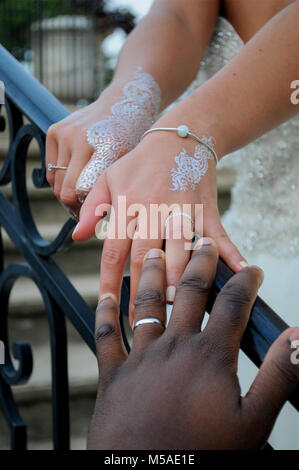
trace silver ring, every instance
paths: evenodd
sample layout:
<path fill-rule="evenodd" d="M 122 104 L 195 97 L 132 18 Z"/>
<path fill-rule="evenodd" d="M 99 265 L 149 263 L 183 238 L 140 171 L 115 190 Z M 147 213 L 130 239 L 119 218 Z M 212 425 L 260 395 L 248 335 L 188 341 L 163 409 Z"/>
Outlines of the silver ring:
<path fill-rule="evenodd" d="M 173 218 L 177 216 L 181 216 L 185 217 L 194 225 L 195 222 L 194 221 L 190 215 L 186 213 L 182 212 L 172 212 L 167 218 L 165 222 L 165 225 Z"/>
<path fill-rule="evenodd" d="M 66 170 L 69 168 L 66 166 L 60 166 L 49 163 L 48 166 L 48 171 L 56 170 L 57 169 Z"/>
<path fill-rule="evenodd" d="M 135 331 L 136 328 L 141 325 L 148 324 L 160 324 L 164 329 L 165 327 L 165 325 L 158 319 L 153 317 L 150 317 L 142 319 L 134 323 L 133 331 Z"/>

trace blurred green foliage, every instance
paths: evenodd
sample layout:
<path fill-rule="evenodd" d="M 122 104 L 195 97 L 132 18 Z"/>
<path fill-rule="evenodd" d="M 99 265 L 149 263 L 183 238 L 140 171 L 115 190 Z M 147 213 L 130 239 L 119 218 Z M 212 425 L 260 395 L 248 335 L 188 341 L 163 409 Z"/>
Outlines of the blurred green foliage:
<path fill-rule="evenodd" d="M 30 40 L 30 25 L 36 21 L 58 15 L 70 14 L 74 13 L 78 14 L 86 12 L 86 6 L 75 4 L 73 0 L 2 0 L 0 3 L 0 43 L 12 53 L 18 60 L 23 60 L 25 51 L 29 48 Z"/>
<path fill-rule="evenodd" d="M 31 25 L 44 19 L 51 18 L 62 15 L 79 15 L 90 16 L 96 19 L 98 27 L 105 31 L 112 31 L 116 28 L 120 28 L 127 34 L 131 31 L 135 24 L 134 15 L 126 9 L 106 10 L 106 5 L 109 5 L 109 0 L 0 0 L 0 43 L 17 59 L 21 61 L 25 61 L 30 71 L 32 66 Z M 114 67 L 111 62 L 110 58 L 103 54 L 104 64 L 104 87 L 110 83 L 113 76 L 113 71 Z M 82 70 L 82 74 L 91 72 L 87 70 Z M 97 90 L 96 94 L 100 93 L 103 90 Z M 42 79 L 39 75 L 37 78 Z"/>

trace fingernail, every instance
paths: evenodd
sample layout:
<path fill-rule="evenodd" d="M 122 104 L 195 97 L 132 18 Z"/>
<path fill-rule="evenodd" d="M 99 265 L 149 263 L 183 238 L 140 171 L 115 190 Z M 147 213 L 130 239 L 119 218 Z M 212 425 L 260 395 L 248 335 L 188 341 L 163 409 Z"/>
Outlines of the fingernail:
<path fill-rule="evenodd" d="M 204 238 L 199 239 L 195 244 L 193 249 L 196 250 L 202 247 L 203 246 L 214 245 L 215 247 L 215 242 L 212 238 L 206 237 L 202 237 Z"/>
<path fill-rule="evenodd" d="M 102 294 L 99 300 L 98 304 L 99 304 L 103 301 L 107 299 L 109 299 L 113 301 L 113 302 L 117 304 L 117 299 L 115 295 L 111 293 L 104 293 L 106 294 Z"/>
<path fill-rule="evenodd" d="M 134 322 L 134 317 L 135 305 L 132 303 L 130 303 L 129 308 L 129 323 L 132 330 L 133 332 Z"/>
<path fill-rule="evenodd" d="M 245 260 L 241 260 L 243 261 L 239 261 L 241 262 L 239 263 L 242 268 L 245 268 L 249 266 L 249 265 Z"/>
<path fill-rule="evenodd" d="M 80 224 L 80 221 L 75 227 L 74 231 L 72 233 L 72 238 L 75 242 L 75 235 L 77 231 Z"/>
<path fill-rule="evenodd" d="M 299 328 L 296 328 L 292 333 L 289 339 L 291 344 L 293 342 L 295 341 L 299 341 Z"/>
<path fill-rule="evenodd" d="M 149 259 L 162 258 L 164 256 L 164 252 L 161 250 L 156 248 L 152 248 L 154 249 L 149 250 L 146 254 L 144 259 L 146 260 Z"/>
<path fill-rule="evenodd" d="M 166 292 L 166 299 L 167 303 L 171 303 L 171 305 L 174 301 L 175 296 L 176 292 L 176 287 L 174 286 L 168 286 Z"/>

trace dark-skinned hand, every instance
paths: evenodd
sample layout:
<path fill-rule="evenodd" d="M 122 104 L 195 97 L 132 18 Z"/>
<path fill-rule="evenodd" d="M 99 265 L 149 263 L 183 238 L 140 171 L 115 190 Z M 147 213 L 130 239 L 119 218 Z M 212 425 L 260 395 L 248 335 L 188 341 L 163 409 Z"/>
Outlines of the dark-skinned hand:
<path fill-rule="evenodd" d="M 122 341 L 118 314 L 119 308 L 113 295 L 105 294 L 100 301 L 96 313 L 96 331 L 95 336 L 99 369 L 99 384 L 97 398 L 88 438 L 88 449 L 140 449 L 144 450 L 163 449 L 260 449 L 264 446 L 280 410 L 299 381 L 299 367 L 290 360 L 292 352 L 291 341 L 299 338 L 299 328 L 287 329 L 272 345 L 248 393 L 242 398 L 237 375 L 237 364 L 240 345 L 263 275 L 261 270 L 254 266 L 242 269 L 229 280 L 218 295 L 206 327 L 201 332 L 201 326 L 210 289 L 214 280 L 218 255 L 217 248 L 212 239 L 204 239 L 194 252 L 179 283 L 170 320 L 166 329 L 160 324 L 146 324 L 138 326 L 135 330 L 131 352 L 127 356 Z M 143 318 L 154 317 L 165 323 L 166 317 L 165 288 L 165 257 L 163 251 L 153 248 L 145 257 L 135 305 L 135 322 Z"/>

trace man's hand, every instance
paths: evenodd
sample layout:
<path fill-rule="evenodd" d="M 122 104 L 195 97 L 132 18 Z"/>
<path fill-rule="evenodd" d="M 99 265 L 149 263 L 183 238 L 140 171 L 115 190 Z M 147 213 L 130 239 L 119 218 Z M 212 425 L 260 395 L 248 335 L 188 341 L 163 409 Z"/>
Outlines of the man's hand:
<path fill-rule="evenodd" d="M 135 329 L 131 353 L 128 357 L 122 344 L 118 313 L 118 306 L 113 295 L 106 294 L 99 303 L 96 315 L 96 344 L 100 375 L 97 400 L 88 438 L 88 449 L 259 449 L 263 447 L 280 410 L 299 380 L 299 367 L 291 362 L 291 340 L 299 339 L 299 328 L 287 329 L 271 347 L 259 372 L 246 396 L 241 398 L 237 372 L 237 362 L 241 339 L 245 330 L 256 295 L 263 278 L 261 270 L 256 267 L 245 268 L 233 276 L 222 289 L 216 300 L 207 325 L 204 330 L 200 331 L 210 289 L 214 279 L 218 255 L 215 243 L 210 239 L 203 239 L 193 255 L 178 285 L 172 313 L 168 326 L 165 330 L 162 324 L 166 321 L 165 304 L 165 255 L 160 249 L 152 249 L 145 258 L 135 304 L 135 322 L 143 318 L 156 317 L 161 323 L 140 325 Z"/>

